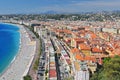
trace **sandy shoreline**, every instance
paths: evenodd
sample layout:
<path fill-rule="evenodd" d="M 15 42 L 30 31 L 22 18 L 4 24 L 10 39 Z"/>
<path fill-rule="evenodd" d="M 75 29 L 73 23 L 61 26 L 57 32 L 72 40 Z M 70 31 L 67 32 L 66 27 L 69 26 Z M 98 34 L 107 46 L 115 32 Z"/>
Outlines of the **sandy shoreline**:
<path fill-rule="evenodd" d="M 19 26 L 20 30 L 21 38 L 20 48 L 19 52 L 16 57 L 12 64 L 8 67 L 4 73 L 0 76 L 0 80 L 22 80 L 23 76 L 27 74 L 28 71 L 32 61 L 33 60 L 36 48 L 36 42 L 35 41 L 31 41 L 28 34 L 24 28 L 24 27 L 20 25 L 16 25 Z"/>

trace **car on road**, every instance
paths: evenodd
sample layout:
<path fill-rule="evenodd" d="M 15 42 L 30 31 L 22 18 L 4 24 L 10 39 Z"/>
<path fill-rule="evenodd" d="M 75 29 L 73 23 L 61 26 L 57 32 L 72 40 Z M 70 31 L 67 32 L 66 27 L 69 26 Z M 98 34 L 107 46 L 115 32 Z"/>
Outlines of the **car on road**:
<path fill-rule="evenodd" d="M 38 70 L 38 75 L 43 76 L 44 75 L 44 71 Z"/>

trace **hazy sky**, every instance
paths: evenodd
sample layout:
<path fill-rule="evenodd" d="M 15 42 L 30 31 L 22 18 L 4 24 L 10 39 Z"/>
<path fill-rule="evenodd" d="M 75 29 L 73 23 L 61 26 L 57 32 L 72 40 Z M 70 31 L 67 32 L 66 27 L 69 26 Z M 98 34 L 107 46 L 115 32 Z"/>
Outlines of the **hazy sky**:
<path fill-rule="evenodd" d="M 99 11 L 103 11 L 103 10 L 105 11 L 120 10 L 120 0 L 0 0 L 0 14 L 6 14 L 21 13 L 36 13 L 49 11 L 53 10 L 51 11 L 66 12 L 84 12 Z"/>

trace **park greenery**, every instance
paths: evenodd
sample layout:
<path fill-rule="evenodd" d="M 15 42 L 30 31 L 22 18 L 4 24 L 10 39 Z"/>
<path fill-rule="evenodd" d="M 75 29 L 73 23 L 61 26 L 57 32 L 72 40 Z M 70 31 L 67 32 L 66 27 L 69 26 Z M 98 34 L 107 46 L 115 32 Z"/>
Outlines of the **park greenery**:
<path fill-rule="evenodd" d="M 112 58 L 105 58 L 103 62 L 103 66 L 99 67 L 101 68 L 99 69 L 98 70 L 95 74 L 94 73 L 90 80 L 120 80 L 120 56 L 116 56 Z"/>
<path fill-rule="evenodd" d="M 37 57 L 33 67 L 34 70 L 37 70 L 39 65 L 40 56 L 42 51 L 42 42 L 40 38 L 40 45 L 38 57 Z"/>
<path fill-rule="evenodd" d="M 32 80 L 31 76 L 29 75 L 27 75 L 22 78 L 25 80 Z"/>
<path fill-rule="evenodd" d="M 34 26 L 29 26 L 29 28 L 28 26 L 29 30 L 33 32 L 33 34 L 37 37 L 35 38 L 39 38 L 39 34 L 38 33 L 34 31 Z"/>

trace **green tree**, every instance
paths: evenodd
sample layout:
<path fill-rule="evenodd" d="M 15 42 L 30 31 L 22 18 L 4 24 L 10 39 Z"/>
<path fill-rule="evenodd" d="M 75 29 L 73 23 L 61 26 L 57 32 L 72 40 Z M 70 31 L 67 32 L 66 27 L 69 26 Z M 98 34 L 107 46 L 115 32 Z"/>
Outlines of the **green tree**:
<path fill-rule="evenodd" d="M 27 75 L 22 78 L 25 80 L 32 80 L 31 76 L 29 75 Z"/>
<path fill-rule="evenodd" d="M 104 63 L 108 62 L 108 61 L 112 58 L 108 57 L 104 59 L 103 62 Z"/>
<path fill-rule="evenodd" d="M 116 57 L 109 59 L 111 58 L 109 58 L 104 59 L 103 63 L 104 61 L 103 67 L 92 76 L 91 80 L 120 80 L 120 57 L 119 56 L 114 56 Z"/>

